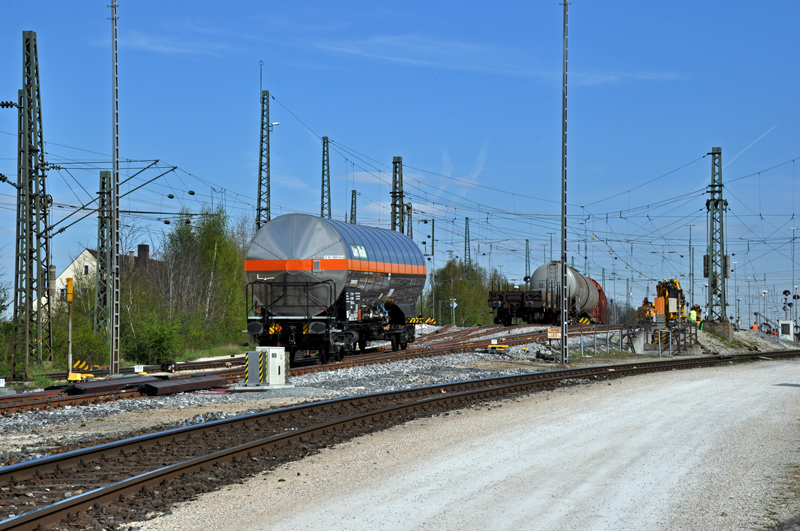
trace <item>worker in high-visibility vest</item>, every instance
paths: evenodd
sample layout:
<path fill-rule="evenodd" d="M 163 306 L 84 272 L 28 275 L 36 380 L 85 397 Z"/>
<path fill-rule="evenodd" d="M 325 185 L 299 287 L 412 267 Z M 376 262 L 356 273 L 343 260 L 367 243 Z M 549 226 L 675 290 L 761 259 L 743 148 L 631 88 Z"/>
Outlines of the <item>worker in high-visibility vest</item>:
<path fill-rule="evenodd" d="M 754 323 L 751 328 L 753 330 L 758 330 L 758 326 L 757 322 L 754 322 Z"/>

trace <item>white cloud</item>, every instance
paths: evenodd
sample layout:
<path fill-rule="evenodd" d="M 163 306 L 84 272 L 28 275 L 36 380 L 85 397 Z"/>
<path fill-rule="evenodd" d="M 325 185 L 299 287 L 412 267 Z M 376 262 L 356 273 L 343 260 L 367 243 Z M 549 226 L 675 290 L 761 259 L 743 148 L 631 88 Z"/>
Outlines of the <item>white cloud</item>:
<path fill-rule="evenodd" d="M 487 155 L 487 148 L 485 145 L 479 150 L 478 157 L 476 163 L 473 167 L 468 176 L 468 180 L 472 181 L 476 181 L 479 176 L 482 172 L 484 168 Z"/>
<path fill-rule="evenodd" d="M 419 35 L 389 35 L 372 37 L 361 39 L 344 39 L 324 41 L 306 42 L 308 46 L 338 54 L 349 55 L 415 66 L 441 68 L 453 70 L 487 72 L 503 74 L 542 77 L 548 74 L 534 70 L 529 57 L 519 51 L 484 43 L 472 43 L 448 40 L 439 40 Z"/>
<path fill-rule="evenodd" d="M 449 152 L 445 151 L 442 154 L 441 174 L 445 176 L 451 176 L 454 168 L 451 157 L 450 158 Z"/>
<path fill-rule="evenodd" d="M 287 176 L 276 177 L 274 175 L 271 179 L 271 184 L 285 189 L 306 192 L 315 192 L 319 197 L 319 189 L 314 189 L 307 183 L 300 179 Z"/>
<path fill-rule="evenodd" d="M 579 85 L 588 86 L 611 85 L 618 85 L 630 81 L 672 81 L 685 79 L 683 75 L 673 72 L 654 72 L 650 71 L 634 72 L 586 72 L 581 71 L 573 73 L 569 73 L 569 79 Z"/>
<path fill-rule="evenodd" d="M 132 50 L 139 50 L 169 55 L 194 55 L 220 57 L 233 52 L 238 49 L 231 45 L 204 39 L 185 39 L 160 35 L 146 34 L 135 30 L 124 33 L 120 36 L 120 46 Z M 107 42 L 102 44 L 106 46 Z"/>

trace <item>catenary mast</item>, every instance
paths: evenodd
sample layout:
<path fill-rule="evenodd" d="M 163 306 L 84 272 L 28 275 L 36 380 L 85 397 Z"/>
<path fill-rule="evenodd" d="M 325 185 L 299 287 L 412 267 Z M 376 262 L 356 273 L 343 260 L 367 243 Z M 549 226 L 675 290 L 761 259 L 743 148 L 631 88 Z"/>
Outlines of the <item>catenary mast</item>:
<path fill-rule="evenodd" d="M 13 358 L 15 363 L 24 354 L 25 378 L 29 377 L 29 357 L 35 354 L 40 363 L 43 359 L 43 352 L 48 359 L 52 358 L 51 315 L 51 291 L 48 213 L 52 200 L 46 191 L 46 168 L 43 135 L 37 42 L 36 33 L 32 31 L 23 31 L 23 43 L 22 88 L 19 92 L 18 103 L 18 165 L 16 251 L 13 328 Z"/>

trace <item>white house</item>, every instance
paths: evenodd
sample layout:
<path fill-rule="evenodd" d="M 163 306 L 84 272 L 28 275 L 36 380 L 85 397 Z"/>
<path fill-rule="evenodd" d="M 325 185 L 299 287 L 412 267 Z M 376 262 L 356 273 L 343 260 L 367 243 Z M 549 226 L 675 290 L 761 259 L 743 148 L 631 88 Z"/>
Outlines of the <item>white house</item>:
<path fill-rule="evenodd" d="M 84 249 L 73 262 L 68 265 L 56 278 L 55 286 L 56 300 L 66 300 L 67 278 L 72 278 L 76 280 L 83 277 L 91 275 L 93 279 L 96 275 L 97 261 L 97 254 L 96 250 Z"/>
<path fill-rule="evenodd" d="M 66 300 L 67 278 L 72 278 L 76 281 L 80 278 L 91 275 L 93 281 L 96 277 L 97 263 L 97 251 L 90 249 L 84 249 L 73 262 L 68 265 L 56 278 L 55 286 L 56 300 Z M 151 264 L 156 261 L 149 258 L 149 245 L 141 244 L 137 247 L 138 255 L 137 257 L 132 250 L 126 255 L 120 255 L 120 267 L 124 267 L 131 264 L 135 267 L 141 267 L 145 269 L 149 269 Z"/>

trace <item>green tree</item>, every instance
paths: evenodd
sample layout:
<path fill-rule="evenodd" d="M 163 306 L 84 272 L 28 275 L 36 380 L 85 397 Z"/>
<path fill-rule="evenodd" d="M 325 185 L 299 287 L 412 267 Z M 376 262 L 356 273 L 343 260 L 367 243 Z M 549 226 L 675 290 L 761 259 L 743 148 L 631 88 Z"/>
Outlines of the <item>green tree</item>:
<path fill-rule="evenodd" d="M 488 292 L 492 284 L 500 285 L 506 282 L 496 270 L 490 273 L 484 268 L 475 264 L 468 265 L 458 258 L 451 258 L 445 265 L 433 272 L 432 281 L 436 302 L 434 313 L 440 324 L 449 324 L 453 323 L 459 326 L 468 326 L 491 323 L 491 315 L 488 303 Z M 422 307 L 426 308 L 433 302 L 432 292 L 427 292 L 422 300 Z M 456 308 L 451 307 L 452 302 L 456 302 Z"/>
<path fill-rule="evenodd" d="M 234 230 L 221 207 L 215 210 L 203 209 L 197 222 L 192 224 L 179 224 L 165 237 L 160 257 L 162 262 L 157 279 L 157 291 L 164 298 L 155 317 L 176 327 L 186 347 L 191 349 L 200 348 L 234 342 L 240 339 L 243 315 L 242 305 L 245 284 L 243 255 L 240 238 L 234 237 Z"/>
<path fill-rule="evenodd" d="M 638 322 L 637 313 L 637 309 L 631 306 L 625 302 L 609 301 L 608 306 L 608 315 L 610 324 L 635 324 Z"/>
<path fill-rule="evenodd" d="M 12 286 L 10 281 L 5 280 L 5 272 L 4 268 L 0 268 L 0 323 L 10 320 L 10 314 L 7 315 L 7 311 L 13 302 L 12 295 Z"/>
<path fill-rule="evenodd" d="M 91 275 L 81 275 L 74 279 L 73 289 L 72 318 L 72 344 L 73 362 L 79 360 L 85 361 L 92 365 L 107 365 L 109 356 L 108 332 L 104 330 L 99 331 L 94 328 L 95 277 Z M 54 367 L 66 367 L 68 346 L 69 312 L 69 306 L 67 300 L 57 297 L 53 304 L 52 317 L 53 321 L 51 329 L 53 336 Z"/>
<path fill-rule="evenodd" d="M 12 324 L 10 320 L 10 313 L 9 309 L 13 303 L 11 283 L 5 280 L 5 271 L 0 268 L 0 365 L 4 365 L 10 361 L 12 336 Z"/>

